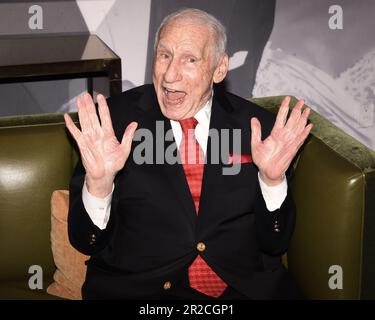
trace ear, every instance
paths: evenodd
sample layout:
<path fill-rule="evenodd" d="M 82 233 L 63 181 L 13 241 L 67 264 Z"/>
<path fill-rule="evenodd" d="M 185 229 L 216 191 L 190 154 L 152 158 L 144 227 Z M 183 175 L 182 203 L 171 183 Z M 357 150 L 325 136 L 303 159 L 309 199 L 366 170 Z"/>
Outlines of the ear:
<path fill-rule="evenodd" d="M 214 83 L 219 83 L 224 80 L 228 71 L 229 59 L 227 54 L 224 54 L 220 59 L 218 65 L 215 70 L 214 73 L 213 79 Z"/>

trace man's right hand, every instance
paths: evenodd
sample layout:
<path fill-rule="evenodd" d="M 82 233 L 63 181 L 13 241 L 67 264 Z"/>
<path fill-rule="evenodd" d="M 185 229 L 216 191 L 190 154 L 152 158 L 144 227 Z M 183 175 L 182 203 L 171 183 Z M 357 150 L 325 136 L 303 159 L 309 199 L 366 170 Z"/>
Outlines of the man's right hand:
<path fill-rule="evenodd" d="M 65 123 L 68 129 L 77 143 L 81 154 L 82 162 L 86 171 L 86 183 L 88 191 L 96 197 L 103 198 L 111 192 L 114 179 L 116 175 L 124 166 L 129 156 L 133 137 L 138 124 L 135 122 L 130 123 L 125 130 L 121 143 L 117 139 L 114 132 L 108 106 L 103 95 L 97 95 L 100 123 L 96 112 L 95 106 L 90 94 L 86 93 L 77 98 L 78 113 L 81 130 L 78 129 L 68 114 L 64 114 Z"/>

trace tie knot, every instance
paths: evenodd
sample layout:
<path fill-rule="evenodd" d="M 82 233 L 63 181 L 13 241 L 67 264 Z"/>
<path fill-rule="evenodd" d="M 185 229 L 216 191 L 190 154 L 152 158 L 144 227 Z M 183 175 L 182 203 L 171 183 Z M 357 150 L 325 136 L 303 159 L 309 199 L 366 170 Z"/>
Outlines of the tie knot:
<path fill-rule="evenodd" d="M 192 118 L 182 119 L 184 120 L 179 120 L 179 122 L 181 126 L 183 132 L 186 136 L 188 134 L 188 130 L 196 129 L 194 128 L 197 126 L 198 122 L 194 117 L 190 117 Z"/>

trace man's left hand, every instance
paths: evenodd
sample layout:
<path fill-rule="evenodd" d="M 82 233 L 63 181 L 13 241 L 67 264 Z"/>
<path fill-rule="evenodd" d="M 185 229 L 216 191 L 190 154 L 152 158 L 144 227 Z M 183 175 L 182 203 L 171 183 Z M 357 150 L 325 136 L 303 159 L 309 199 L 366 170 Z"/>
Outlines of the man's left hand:
<path fill-rule="evenodd" d="M 270 135 L 263 141 L 261 139 L 261 124 L 257 118 L 251 118 L 251 146 L 252 158 L 254 162 L 258 167 L 261 179 L 269 186 L 274 186 L 279 184 L 283 181 L 285 173 L 294 157 L 312 129 L 312 123 L 306 126 L 308 117 L 310 112 L 310 108 L 306 108 L 302 113 L 302 108 L 304 104 L 304 100 L 299 100 L 291 113 L 288 121 L 286 121 L 289 109 L 289 104 L 291 99 L 288 95 L 283 101 L 278 112 L 275 123 Z"/>

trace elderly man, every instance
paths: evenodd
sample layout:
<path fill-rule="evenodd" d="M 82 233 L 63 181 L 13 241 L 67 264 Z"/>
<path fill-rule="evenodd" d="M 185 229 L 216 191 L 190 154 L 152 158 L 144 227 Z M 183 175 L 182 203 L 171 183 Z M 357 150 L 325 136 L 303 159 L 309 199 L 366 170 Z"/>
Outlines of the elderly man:
<path fill-rule="evenodd" d="M 69 238 L 74 247 L 91 257 L 87 263 L 87 275 L 82 291 L 85 299 L 244 299 L 293 298 L 295 293 L 279 257 L 287 248 L 294 227 L 295 213 L 285 174 L 293 158 L 311 130 L 311 124 L 307 125 L 308 109 L 302 111 L 303 101 L 299 101 L 286 122 L 290 98 L 284 99 L 276 119 L 264 109 L 214 86 L 225 78 L 228 68 L 225 29 L 219 21 L 205 12 L 194 9 L 186 9 L 172 14 L 165 18 L 156 35 L 153 74 L 153 84 L 133 89 L 106 101 L 103 96 L 98 95 L 98 116 L 91 98 L 87 93 L 78 99 L 78 112 L 81 130 L 76 127 L 69 116 L 65 115 L 66 125 L 79 146 L 82 161 L 78 164 L 70 185 Z M 162 155 L 175 155 L 179 161 L 160 161 L 160 150 Z M 142 144 L 151 161 L 140 161 Z M 142 130 L 150 133 L 152 143 L 145 143 L 148 134 L 135 138 Z"/>

